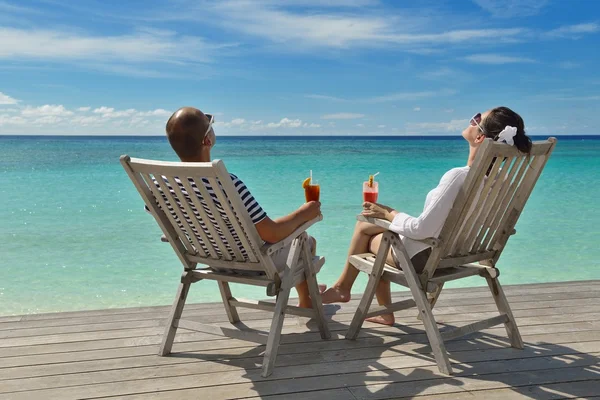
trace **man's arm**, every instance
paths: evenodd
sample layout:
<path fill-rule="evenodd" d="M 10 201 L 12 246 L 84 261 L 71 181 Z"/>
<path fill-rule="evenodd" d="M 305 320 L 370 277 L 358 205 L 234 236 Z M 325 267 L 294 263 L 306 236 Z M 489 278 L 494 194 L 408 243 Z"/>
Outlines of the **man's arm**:
<path fill-rule="evenodd" d="M 260 221 L 255 226 L 262 240 L 268 243 L 275 243 L 287 237 L 303 224 L 315 218 L 320 215 L 320 202 L 312 202 L 306 203 L 296 210 L 288 215 L 273 220 L 267 217 Z"/>

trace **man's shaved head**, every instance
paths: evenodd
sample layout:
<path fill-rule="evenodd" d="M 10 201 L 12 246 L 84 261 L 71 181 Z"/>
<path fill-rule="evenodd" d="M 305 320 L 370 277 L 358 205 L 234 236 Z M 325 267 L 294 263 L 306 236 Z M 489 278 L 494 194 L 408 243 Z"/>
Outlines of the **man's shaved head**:
<path fill-rule="evenodd" d="M 208 118 L 204 113 L 197 109 L 192 107 L 182 107 L 172 114 L 166 125 L 166 131 L 169 142 L 181 160 L 193 158 L 199 154 L 204 138 L 209 126 L 209 122 Z"/>

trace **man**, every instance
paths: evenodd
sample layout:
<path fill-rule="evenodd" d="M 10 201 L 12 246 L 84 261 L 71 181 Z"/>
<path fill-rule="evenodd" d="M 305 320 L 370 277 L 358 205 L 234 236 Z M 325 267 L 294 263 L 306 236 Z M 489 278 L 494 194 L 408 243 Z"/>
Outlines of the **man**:
<path fill-rule="evenodd" d="M 189 107 L 183 107 L 176 111 L 169 119 L 166 125 L 166 133 L 171 146 L 182 162 L 211 162 L 211 150 L 216 141 L 216 136 L 212 127 L 213 117 L 195 108 Z M 321 212 L 319 202 L 309 202 L 304 204 L 299 208 L 288 215 L 272 220 L 253 197 L 245 185 L 237 176 L 230 174 L 234 185 L 242 197 L 243 201 L 262 240 L 269 243 L 275 243 L 287 237 L 303 224 L 319 216 Z M 300 307 L 308 308 L 312 307 L 306 280 L 296 287 L 298 294 Z M 289 248 L 278 251 L 273 257 L 276 267 L 281 270 L 285 267 Z M 310 237 L 310 243 L 314 252 L 316 245 L 314 238 Z M 324 286 L 319 289 L 324 290 Z"/>

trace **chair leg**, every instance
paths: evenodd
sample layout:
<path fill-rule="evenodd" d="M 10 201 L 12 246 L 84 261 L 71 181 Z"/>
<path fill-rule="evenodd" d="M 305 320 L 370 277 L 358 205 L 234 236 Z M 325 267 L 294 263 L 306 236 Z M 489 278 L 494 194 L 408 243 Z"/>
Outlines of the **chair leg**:
<path fill-rule="evenodd" d="M 271 375 L 273 371 L 280 341 L 281 333 L 285 316 L 285 310 L 287 306 L 294 277 L 293 271 L 293 267 L 297 265 L 300 254 L 301 247 L 300 239 L 296 239 L 292 244 L 290 252 L 288 256 L 287 265 L 284 274 L 280 291 L 277 296 L 276 304 L 263 359 L 263 364 L 262 377 L 267 377 Z"/>
<path fill-rule="evenodd" d="M 348 331 L 346 334 L 345 338 L 349 340 L 355 340 L 358 336 L 360 330 L 363 324 L 376 291 L 378 283 L 382 276 L 387 256 L 390 246 L 390 235 L 384 234 L 381 244 L 371 271 L 367 285 L 358 307 L 355 313 Z"/>
<path fill-rule="evenodd" d="M 434 317 L 431 308 L 426 292 L 422 289 L 421 284 L 406 250 L 401 243 L 399 238 L 394 237 L 391 243 L 397 256 L 403 259 L 402 267 L 408 284 L 425 328 L 426 333 L 438 367 L 441 372 L 447 375 L 452 375 L 452 370 L 445 346 Z"/>
<path fill-rule="evenodd" d="M 427 298 L 428 296 L 428 301 L 432 310 L 434 307 L 441 293 L 444 284 L 443 283 L 438 286 L 438 287 L 435 292 L 431 293 L 428 293 Z M 417 316 L 417 320 L 422 320 L 422 315 L 420 312 Z"/>
<path fill-rule="evenodd" d="M 306 233 L 303 233 L 304 239 L 302 244 L 303 266 L 313 309 L 315 318 L 317 321 L 321 336 L 322 339 L 329 339 L 331 336 L 326 318 L 325 317 L 323 307 L 316 277 L 316 274 L 312 259 L 306 240 Z"/>
<path fill-rule="evenodd" d="M 184 271 L 175 300 L 172 306 L 167 320 L 165 329 L 159 351 L 160 356 L 170 355 L 177 328 L 174 323 L 181 318 L 187 296 L 190 288 L 191 282 L 187 277 L 187 273 Z"/>
<path fill-rule="evenodd" d="M 229 300 L 233 298 L 231 292 L 228 282 L 218 281 L 219 288 L 224 305 L 229 321 L 233 324 L 240 321 L 239 315 L 238 315 L 236 307 L 230 305 Z"/>
<path fill-rule="evenodd" d="M 499 312 L 502 314 L 506 314 L 508 320 L 505 324 L 505 328 L 513 348 L 523 349 L 523 342 L 517 325 L 508 302 L 497 277 L 495 278 L 486 277 L 486 280 L 491 291 Z"/>

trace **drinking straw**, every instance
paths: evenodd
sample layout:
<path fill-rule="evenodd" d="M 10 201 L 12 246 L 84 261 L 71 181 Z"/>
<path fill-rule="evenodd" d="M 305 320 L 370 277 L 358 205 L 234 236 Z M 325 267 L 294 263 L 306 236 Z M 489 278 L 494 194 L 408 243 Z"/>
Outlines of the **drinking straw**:
<path fill-rule="evenodd" d="M 378 172 L 374 174 L 373 177 L 377 176 L 380 172 Z"/>
<path fill-rule="evenodd" d="M 312 170 L 310 170 L 310 181 L 309 181 L 312 186 Z"/>

